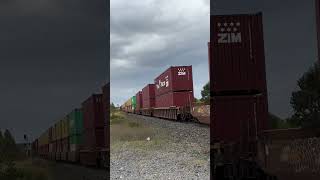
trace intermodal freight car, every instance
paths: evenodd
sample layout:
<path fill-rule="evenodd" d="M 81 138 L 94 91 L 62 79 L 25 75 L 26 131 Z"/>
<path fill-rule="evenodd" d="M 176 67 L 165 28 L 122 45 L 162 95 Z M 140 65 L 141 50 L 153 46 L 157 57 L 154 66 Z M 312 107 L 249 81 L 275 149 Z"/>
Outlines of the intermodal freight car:
<path fill-rule="evenodd" d="M 141 114 L 146 116 L 150 116 L 167 119 L 173 120 L 190 121 L 194 120 L 206 124 L 210 124 L 209 113 L 209 109 L 210 105 L 200 104 L 196 104 L 194 99 L 193 86 L 192 66 L 172 66 L 165 71 L 154 79 L 154 84 L 148 84 L 140 91 L 136 95 L 132 97 L 124 103 L 121 107 L 122 110 L 129 113 Z"/>
<path fill-rule="evenodd" d="M 76 108 L 56 122 L 53 126 L 50 127 L 36 139 L 32 144 L 33 154 L 49 160 L 61 161 L 73 163 L 77 163 L 88 166 L 107 167 L 109 166 L 109 136 L 110 128 L 109 123 L 110 87 L 109 83 L 102 87 L 102 94 L 93 94 L 86 100 L 82 104 L 81 108 Z"/>

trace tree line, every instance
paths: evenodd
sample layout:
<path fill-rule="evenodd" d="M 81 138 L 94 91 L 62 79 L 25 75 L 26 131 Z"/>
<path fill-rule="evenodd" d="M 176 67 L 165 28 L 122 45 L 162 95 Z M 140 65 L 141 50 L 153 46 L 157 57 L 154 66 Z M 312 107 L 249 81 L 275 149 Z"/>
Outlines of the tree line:
<path fill-rule="evenodd" d="M 7 128 L 4 132 L 4 134 L 0 129 L 0 161 L 11 160 L 15 159 L 19 151 L 17 146 L 15 140 L 12 135 L 8 129 Z"/>

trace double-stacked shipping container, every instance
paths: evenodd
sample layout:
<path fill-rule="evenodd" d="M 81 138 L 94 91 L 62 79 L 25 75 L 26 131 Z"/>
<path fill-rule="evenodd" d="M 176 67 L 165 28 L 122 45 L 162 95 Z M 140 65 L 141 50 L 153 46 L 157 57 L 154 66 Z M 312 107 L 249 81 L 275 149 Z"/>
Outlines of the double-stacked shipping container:
<path fill-rule="evenodd" d="M 49 129 L 47 130 L 39 137 L 38 142 L 39 151 L 39 155 L 44 158 L 48 158 L 49 148 Z"/>
<path fill-rule="evenodd" d="M 102 97 L 104 121 L 104 149 L 102 149 L 101 154 L 101 158 L 103 162 L 104 167 L 109 167 L 110 161 L 110 85 L 109 83 L 102 87 Z"/>
<path fill-rule="evenodd" d="M 152 112 L 154 107 L 155 107 L 155 85 L 153 84 L 147 84 L 142 90 L 142 107 L 141 111 L 142 115 L 152 116 Z"/>
<path fill-rule="evenodd" d="M 104 146 L 105 142 L 104 137 L 105 135 L 104 131 L 105 125 L 103 105 L 102 98 L 102 94 L 94 94 L 82 103 L 83 117 L 84 126 L 83 139 L 84 137 L 83 147 L 80 153 L 80 159 L 82 164 L 91 165 L 96 165 L 97 161 L 99 161 L 100 151 Z"/>
<path fill-rule="evenodd" d="M 83 140 L 83 135 L 82 137 L 83 131 L 83 117 L 81 109 L 75 109 L 70 113 L 68 114 L 69 124 L 69 144 L 68 160 L 72 162 L 76 162 L 79 161 L 79 151 L 81 147 Z"/>
<path fill-rule="evenodd" d="M 69 145 L 69 118 L 70 117 L 66 116 L 62 119 L 61 124 L 62 129 L 61 146 L 61 160 L 63 161 L 67 161 L 68 159 Z"/>
<path fill-rule="evenodd" d="M 135 113 L 138 114 L 142 114 L 141 111 L 141 110 L 143 107 L 143 106 L 142 91 L 139 91 L 136 95 L 136 108 Z"/>
<path fill-rule="evenodd" d="M 259 133 L 268 127 L 266 123 L 268 110 L 267 105 L 267 92 L 265 66 L 264 49 L 262 19 L 262 14 L 258 14 L 236 15 L 212 15 L 210 19 L 210 26 L 211 31 L 210 35 L 209 52 L 210 80 L 211 110 L 210 114 L 211 116 L 211 145 L 222 144 L 232 144 L 232 148 L 237 149 L 233 152 L 238 152 L 240 157 L 240 155 L 256 153 L 256 144 Z"/>
<path fill-rule="evenodd" d="M 155 84 L 155 103 L 154 116 L 164 118 L 175 119 L 179 118 L 179 114 L 185 115 L 185 112 L 179 113 L 182 109 L 186 110 L 191 108 L 194 101 L 193 87 L 192 66 L 174 66 L 169 68 L 154 80 Z"/>

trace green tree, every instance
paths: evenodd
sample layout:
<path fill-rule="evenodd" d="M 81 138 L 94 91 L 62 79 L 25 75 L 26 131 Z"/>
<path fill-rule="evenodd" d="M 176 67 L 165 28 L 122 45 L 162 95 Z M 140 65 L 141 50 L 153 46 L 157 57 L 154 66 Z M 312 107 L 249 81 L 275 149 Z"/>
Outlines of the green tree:
<path fill-rule="evenodd" d="M 203 90 L 201 92 L 201 97 L 202 95 L 201 101 L 208 104 L 209 102 L 210 104 L 210 82 L 208 82 L 203 88 Z"/>
<path fill-rule="evenodd" d="M 315 63 L 297 82 L 299 88 L 300 89 L 292 93 L 291 100 L 290 102 L 294 110 L 294 114 L 291 119 L 291 123 L 292 123 L 298 126 L 305 127 L 320 127 L 320 70 L 319 63 Z"/>
<path fill-rule="evenodd" d="M 273 129 L 279 129 L 292 128 L 295 126 L 291 124 L 289 119 L 282 119 L 275 115 L 271 113 L 269 113 L 268 117 L 270 125 L 270 128 Z"/>

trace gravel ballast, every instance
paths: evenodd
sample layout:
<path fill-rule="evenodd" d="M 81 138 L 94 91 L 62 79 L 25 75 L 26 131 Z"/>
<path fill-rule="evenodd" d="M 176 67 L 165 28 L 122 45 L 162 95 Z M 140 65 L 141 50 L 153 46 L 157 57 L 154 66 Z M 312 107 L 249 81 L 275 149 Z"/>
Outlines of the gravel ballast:
<path fill-rule="evenodd" d="M 110 167 L 111 179 L 130 179 L 134 180 L 149 179 L 183 180 L 190 179 L 209 180 L 210 166 L 210 157 L 209 153 L 210 145 L 210 132 L 208 126 L 194 123 L 184 123 L 137 115 L 129 114 L 125 116 L 128 121 L 137 122 L 147 126 L 152 129 L 154 136 L 149 137 L 145 137 L 145 140 L 129 142 L 131 141 L 111 142 L 111 162 Z"/>

